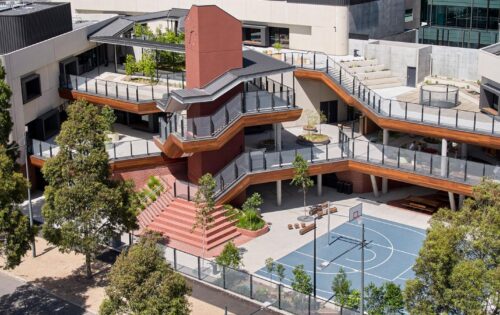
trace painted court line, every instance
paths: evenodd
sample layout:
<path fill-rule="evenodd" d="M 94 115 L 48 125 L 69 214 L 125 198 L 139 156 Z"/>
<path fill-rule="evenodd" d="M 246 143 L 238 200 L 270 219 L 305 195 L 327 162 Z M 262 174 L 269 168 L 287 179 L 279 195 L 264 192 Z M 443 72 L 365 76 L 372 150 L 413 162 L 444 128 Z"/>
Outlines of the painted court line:
<path fill-rule="evenodd" d="M 392 281 L 394 281 L 398 279 L 402 279 L 399 277 L 401 276 L 411 269 L 413 266 L 412 264 L 411 266 L 406 269 L 395 277 Z"/>
<path fill-rule="evenodd" d="M 416 257 L 418 257 L 418 255 L 405 251 L 394 248 L 389 247 L 384 245 L 373 242 L 371 242 L 370 245 L 374 245 L 379 247 L 388 249 L 393 250 L 397 252 L 403 253 L 409 255 Z M 357 238 L 344 234 L 335 232 L 330 232 L 333 234 L 353 239 L 357 241 L 361 242 L 361 240 Z"/>
<path fill-rule="evenodd" d="M 386 222 L 369 217 L 366 217 L 365 215 L 364 219 L 365 219 L 380 223 L 406 230 L 411 231 L 417 234 L 419 234 L 425 237 L 426 235 L 426 234 L 415 230 L 407 227 L 392 223 Z"/>

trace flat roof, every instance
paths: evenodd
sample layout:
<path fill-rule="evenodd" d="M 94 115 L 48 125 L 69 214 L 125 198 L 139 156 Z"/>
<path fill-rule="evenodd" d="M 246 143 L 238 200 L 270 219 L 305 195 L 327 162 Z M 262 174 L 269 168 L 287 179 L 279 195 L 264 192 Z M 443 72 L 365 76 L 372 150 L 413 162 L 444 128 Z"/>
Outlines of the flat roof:
<path fill-rule="evenodd" d="M 8 4 L 4 1 L 0 1 L 0 16 L 19 16 L 26 15 L 45 10 L 59 5 L 63 5 L 66 3 L 50 2 L 27 2 L 15 4 Z"/>
<path fill-rule="evenodd" d="M 102 37 L 95 36 L 91 36 L 88 40 L 92 42 L 110 44 L 124 46 L 145 48 L 149 49 L 153 49 L 163 51 L 167 51 L 179 53 L 185 53 L 185 46 L 182 44 L 169 44 L 150 40 L 146 40 L 138 38 L 130 38 L 111 36 L 100 36 Z"/>

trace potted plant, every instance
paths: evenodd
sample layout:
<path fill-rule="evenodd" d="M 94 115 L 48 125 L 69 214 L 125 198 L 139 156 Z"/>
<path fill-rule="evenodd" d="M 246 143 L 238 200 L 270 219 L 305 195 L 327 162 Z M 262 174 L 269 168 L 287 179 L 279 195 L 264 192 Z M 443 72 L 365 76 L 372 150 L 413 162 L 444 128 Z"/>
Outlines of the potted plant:
<path fill-rule="evenodd" d="M 274 58 L 279 59 L 281 60 L 282 58 L 281 52 L 282 48 L 283 48 L 281 43 L 280 42 L 276 42 L 273 44 L 273 48 L 278 52 L 272 56 L 274 56 Z"/>

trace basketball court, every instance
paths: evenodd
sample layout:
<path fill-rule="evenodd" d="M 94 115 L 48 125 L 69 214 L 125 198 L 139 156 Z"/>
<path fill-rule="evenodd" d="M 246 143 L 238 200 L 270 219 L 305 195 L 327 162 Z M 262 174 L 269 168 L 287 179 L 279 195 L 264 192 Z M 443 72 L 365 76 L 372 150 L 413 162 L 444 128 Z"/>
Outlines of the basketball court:
<path fill-rule="evenodd" d="M 359 289 L 361 281 L 361 243 L 362 234 L 361 223 L 364 223 L 365 231 L 365 257 L 364 262 L 365 278 L 364 282 L 366 287 L 371 282 L 380 285 L 385 282 L 391 281 L 404 287 L 405 281 L 415 276 L 412 269 L 425 237 L 425 230 L 365 215 L 350 221 L 347 217 L 331 214 L 330 220 L 340 220 L 344 223 L 324 234 L 317 237 L 317 260 L 316 264 L 317 278 L 317 295 L 327 299 L 332 296 L 331 285 L 333 279 L 338 273 L 341 266 L 345 271 L 354 288 Z M 310 242 L 277 260 L 286 268 L 284 284 L 290 285 L 293 278 L 292 270 L 296 266 L 302 264 L 312 280 L 313 276 L 313 264 L 314 254 L 313 230 L 306 235 L 311 238 Z M 270 278 L 270 276 L 264 267 L 257 271 L 257 274 Z M 351 212 L 351 217 L 361 213 Z M 328 220 L 328 216 L 324 216 L 321 220 Z M 272 280 L 277 280 L 275 273 Z"/>

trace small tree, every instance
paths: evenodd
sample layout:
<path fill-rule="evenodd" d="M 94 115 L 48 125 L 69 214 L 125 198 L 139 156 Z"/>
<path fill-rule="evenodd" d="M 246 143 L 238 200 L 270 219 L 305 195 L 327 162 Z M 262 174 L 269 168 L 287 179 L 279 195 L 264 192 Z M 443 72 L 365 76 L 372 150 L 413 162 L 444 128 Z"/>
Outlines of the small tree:
<path fill-rule="evenodd" d="M 293 163 L 294 175 L 292 179 L 291 184 L 301 188 L 303 192 L 304 210 L 304 215 L 307 215 L 306 202 L 306 196 L 308 188 L 312 187 L 314 184 L 313 180 L 309 177 L 308 172 L 308 165 L 306 160 L 299 154 L 297 154 Z"/>
<path fill-rule="evenodd" d="M 233 242 L 229 241 L 230 242 L 226 243 L 222 251 L 219 256 L 216 257 L 216 262 L 220 265 L 227 266 L 236 269 L 240 268 L 243 264 L 242 262 L 242 258 L 240 252 Z"/>
<path fill-rule="evenodd" d="M 384 314 L 384 291 L 383 287 L 377 287 L 372 281 L 365 289 L 365 303 L 366 311 L 371 315 L 375 315 Z"/>
<path fill-rule="evenodd" d="M 5 258 L 5 262 L 4 269 L 10 269 L 20 264 L 22 258 L 30 248 L 30 244 L 34 238 L 35 229 L 30 228 L 28 218 L 22 214 L 17 205 L 23 201 L 28 187 L 28 183 L 21 173 L 15 172 L 16 166 L 11 156 L 7 155 L 7 150 L 0 144 L 0 255 Z"/>
<path fill-rule="evenodd" d="M 348 280 L 345 271 L 341 266 L 338 273 L 335 277 L 332 282 L 331 288 L 334 295 L 334 301 L 341 306 L 341 314 L 343 313 L 343 309 L 348 302 L 349 298 L 351 294 L 351 281 Z"/>
<path fill-rule="evenodd" d="M 199 228 L 202 232 L 202 258 L 205 254 L 206 244 L 206 232 L 211 226 L 214 219 L 212 216 L 212 213 L 215 209 L 215 196 L 216 183 L 214 179 L 210 173 L 207 173 L 200 178 L 198 183 L 199 185 L 198 189 L 195 195 L 195 203 L 197 211 L 196 212 L 195 223 L 193 224 L 192 231 Z"/>
<path fill-rule="evenodd" d="M 292 272 L 294 276 L 294 278 L 291 284 L 292 288 L 296 291 L 307 295 L 311 294 L 313 290 L 310 276 L 306 273 L 304 269 L 304 265 L 296 265 Z"/>
<path fill-rule="evenodd" d="M 130 54 L 127 54 L 126 58 L 125 67 L 125 72 L 127 76 L 131 76 L 135 73 L 139 71 L 137 63 L 135 58 L 134 55 Z"/>
<path fill-rule="evenodd" d="M 134 245 L 127 251 L 122 252 L 111 269 L 109 276 L 109 284 L 106 289 L 107 298 L 101 304 L 99 313 L 103 315 L 134 314 L 190 314 L 189 303 L 186 296 L 191 292 L 183 276 L 174 271 L 164 258 L 157 246 L 160 236 L 149 233 L 140 239 L 139 243 Z"/>
<path fill-rule="evenodd" d="M 276 266 L 274 261 L 273 258 L 270 257 L 265 260 L 265 265 L 267 272 L 270 274 L 270 278 L 272 282 L 273 271 L 274 273 L 275 269 Z"/>
<path fill-rule="evenodd" d="M 142 58 L 139 63 L 139 67 L 140 69 L 144 74 L 146 76 L 150 78 L 151 84 L 154 82 L 156 71 L 156 63 L 155 58 L 153 53 L 143 53 Z"/>
<path fill-rule="evenodd" d="M 281 43 L 278 41 L 277 41 L 273 44 L 273 48 L 275 48 L 276 49 L 279 54 L 280 52 L 281 51 L 283 47 Z"/>
<path fill-rule="evenodd" d="M 278 277 L 279 282 L 282 283 L 282 282 L 285 277 L 285 268 L 281 263 L 277 263 L 279 264 L 276 264 L 276 273 Z"/>
<path fill-rule="evenodd" d="M 18 150 L 15 149 L 16 144 L 10 140 L 10 134 L 12 130 L 13 124 L 11 117 L 11 108 L 10 99 L 12 95 L 12 91 L 8 84 L 5 82 L 5 78 L 6 74 L 0 59 L 0 145 L 4 146 L 7 150 L 6 152 L 14 161 L 18 156 Z"/>
<path fill-rule="evenodd" d="M 252 194 L 251 197 L 247 198 L 245 202 L 243 203 L 242 208 L 243 211 L 258 211 L 263 202 L 263 200 L 260 194 L 256 192 Z"/>
<path fill-rule="evenodd" d="M 388 313 L 401 313 L 404 308 L 404 301 L 401 287 L 392 282 L 385 282 L 384 285 L 384 301 L 385 311 Z"/>
<path fill-rule="evenodd" d="M 133 183 L 111 180 L 109 174 L 109 158 L 106 148 L 107 134 L 111 128 L 112 120 L 111 110 L 107 107 L 101 108 L 79 99 L 67 108 L 68 120 L 63 123 L 61 131 L 56 141 L 60 148 L 58 154 L 45 162 L 42 171 L 45 179 L 48 183 L 45 189 L 45 202 L 42 211 L 45 221 L 43 228 L 43 235 L 51 243 L 57 246 L 61 252 L 74 251 L 85 255 L 86 274 L 89 279 L 92 275 L 91 263 L 95 256 L 109 239 L 119 233 L 128 232 L 137 228 L 136 216 L 138 207 L 137 197 L 133 190 Z"/>
<path fill-rule="evenodd" d="M 395 284 L 391 282 L 387 282 L 378 288 L 375 284 L 371 283 L 365 288 L 365 293 L 366 311 L 371 315 L 379 315 L 403 312 L 404 303 L 402 293 L 400 286 Z"/>
<path fill-rule="evenodd" d="M 361 295 L 359 290 L 353 289 L 355 290 L 352 290 L 348 298 L 346 306 L 347 307 L 352 310 L 358 310 L 360 306 L 361 300 Z"/>

